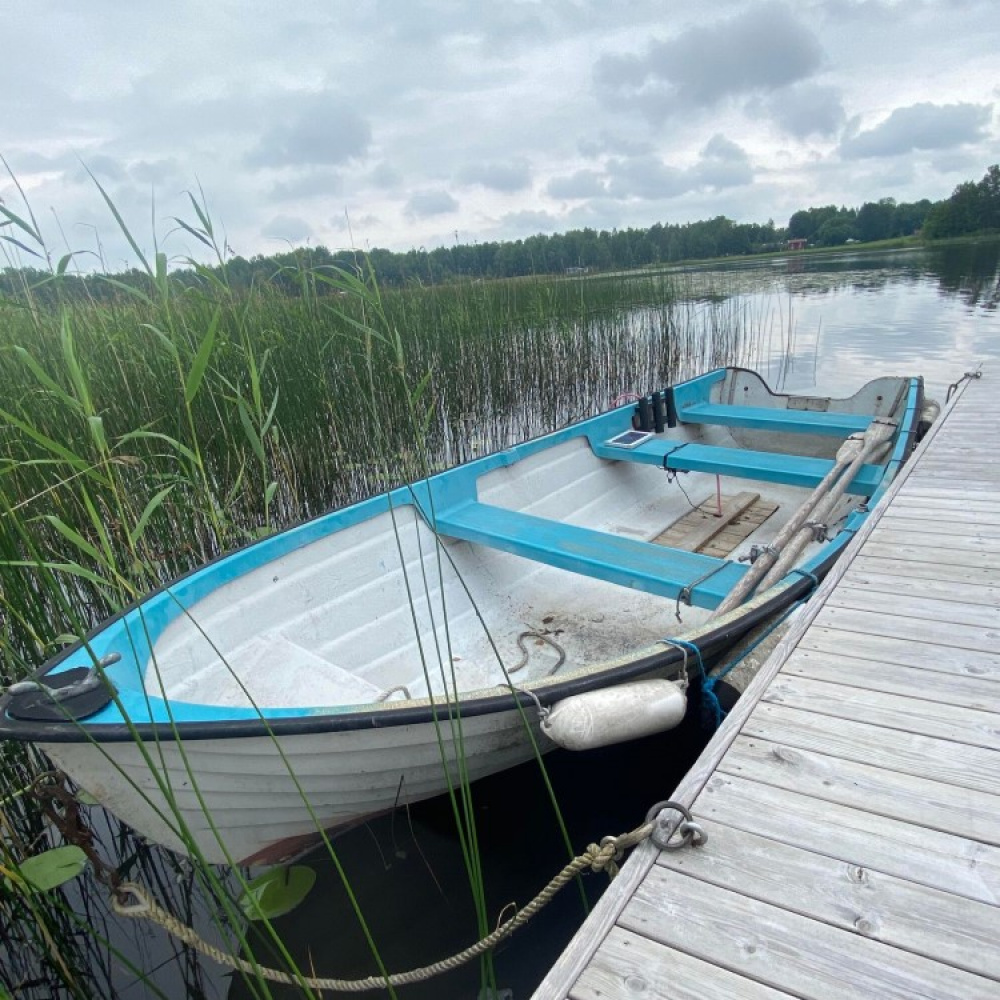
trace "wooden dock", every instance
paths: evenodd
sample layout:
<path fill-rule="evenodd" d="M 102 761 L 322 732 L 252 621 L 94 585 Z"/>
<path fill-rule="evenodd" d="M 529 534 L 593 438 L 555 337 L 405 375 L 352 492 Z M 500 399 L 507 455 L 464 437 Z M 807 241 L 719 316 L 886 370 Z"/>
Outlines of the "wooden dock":
<path fill-rule="evenodd" d="M 656 998 L 878 998 L 1000 998 L 1000 448 L 1000 378 L 989 373 L 964 385 L 785 638 L 672 797 L 688 805 L 709 836 L 707 845 L 665 854 L 646 841 L 634 854 L 535 994 L 536 1000 L 652 1000 Z"/>

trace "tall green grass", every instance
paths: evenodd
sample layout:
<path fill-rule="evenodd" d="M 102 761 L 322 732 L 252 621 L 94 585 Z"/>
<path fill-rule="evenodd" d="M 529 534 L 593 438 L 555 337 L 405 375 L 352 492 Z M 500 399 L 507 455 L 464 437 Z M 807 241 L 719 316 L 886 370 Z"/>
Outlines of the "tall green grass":
<path fill-rule="evenodd" d="M 220 271 L 198 268 L 202 281 L 194 287 L 173 281 L 159 245 L 148 258 L 102 190 L 112 216 L 129 240 L 145 278 L 141 286 L 104 276 L 112 296 L 97 302 L 61 293 L 68 257 L 52 264 L 43 295 L 29 284 L 0 304 L 0 605 L 4 674 L 15 679 L 147 591 L 208 559 L 275 530 L 607 408 L 621 393 L 646 391 L 708 367 L 749 358 L 762 341 L 725 297 L 709 303 L 684 300 L 667 276 L 488 282 L 382 291 L 360 255 L 356 273 L 301 268 L 293 274 L 296 296 L 286 292 L 288 276 L 234 295 L 226 279 L 225 258 L 204 201 L 192 198 L 193 219 L 180 225 L 214 252 Z M 5 839 L 12 864 L 51 839 L 21 794 L 36 766 L 25 749 L 5 747 L 0 788 Z M 57 946 L 74 940 L 71 906 L 57 896 L 29 898 L 40 963 L 70 991 L 77 991 L 74 952 Z M 451 792 L 473 893 L 480 878 L 469 788 L 463 782 Z M 1 208 L 18 245 L 52 261 L 31 212 Z M 194 870 L 202 891 L 219 904 L 222 931 L 231 936 L 237 922 L 224 881 L 207 867 Z M 482 897 L 477 904 L 481 932 L 490 928 Z"/>

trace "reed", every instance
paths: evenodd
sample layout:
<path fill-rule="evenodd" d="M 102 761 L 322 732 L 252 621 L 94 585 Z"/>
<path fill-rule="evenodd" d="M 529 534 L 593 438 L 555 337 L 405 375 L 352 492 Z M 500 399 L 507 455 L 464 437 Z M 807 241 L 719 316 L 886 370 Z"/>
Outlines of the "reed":
<path fill-rule="evenodd" d="M 623 392 L 644 392 L 714 365 L 753 360 L 764 339 L 726 294 L 698 301 L 666 275 L 515 280 L 381 290 L 361 255 L 354 273 L 304 266 L 235 295 L 226 278 L 226 260 L 204 199 L 191 198 L 193 219 L 179 224 L 216 254 L 218 272 L 195 265 L 198 283 L 175 281 L 156 240 L 148 259 L 107 195 L 99 189 L 145 275 L 140 285 L 105 274 L 109 294 L 97 301 L 61 293 L 69 258 L 52 265 L 43 289 L 25 283 L 17 296 L 0 302 L 0 610 L 5 623 L 0 641 L 9 680 L 21 676 L 135 598 L 209 559 L 268 533 L 605 409 Z M 18 925 L 45 972 L 44 979 L 86 996 L 93 955 L 79 952 L 73 900 L 58 892 L 20 896 L 5 917 Z M 11 868 L 52 839 L 22 794 L 39 765 L 24 748 L 5 746 L 0 778 L 5 861 Z M 233 883 L 208 865 L 194 866 L 191 883 L 212 903 L 217 932 L 235 946 L 248 947 L 232 899 Z M 453 808 L 481 932 L 488 929 L 468 782 L 452 789 Z M 2 208 L 19 247 L 52 261 L 29 207 L 19 215 Z M 427 650 L 425 670 L 445 669 L 447 651 Z M 279 937 L 265 920 L 272 946 L 290 962 Z M 448 736 L 461 746 L 460 720 Z M 254 995 L 269 995 L 262 981 Z"/>

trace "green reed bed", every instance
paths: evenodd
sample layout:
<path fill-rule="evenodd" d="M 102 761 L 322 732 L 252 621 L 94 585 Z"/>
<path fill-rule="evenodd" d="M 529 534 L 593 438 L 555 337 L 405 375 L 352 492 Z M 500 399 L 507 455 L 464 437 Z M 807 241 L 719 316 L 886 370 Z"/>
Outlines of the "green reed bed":
<path fill-rule="evenodd" d="M 713 365 L 752 360 L 762 340 L 727 297 L 706 305 L 683 300 L 668 277 L 655 276 L 483 282 L 382 291 L 361 257 L 353 275 L 322 268 L 297 270 L 289 295 L 287 273 L 235 295 L 227 284 L 223 256 L 216 271 L 198 268 L 198 282 L 171 277 L 161 252 L 148 261 L 132 242 L 146 277 L 137 283 L 106 276 L 109 293 L 97 301 L 63 287 L 61 261 L 45 284 L 0 303 L 0 607 L 3 671 L 8 680 L 24 675 L 72 639 L 151 589 L 212 557 L 312 516 L 607 408 L 623 393 L 644 392 Z M 33 969 L 71 995 L 86 995 L 94 959 L 80 944 L 79 916 L 64 894 L 15 891 L 0 913 L 35 955 Z M 6 870 L 59 840 L 23 794 L 40 766 L 24 748 L 5 746 L 0 776 L 0 817 Z M 217 933 L 237 947 L 246 945 L 227 879 L 196 863 L 190 877 L 212 904 Z M 456 821 L 474 895 L 480 880 L 471 799 L 464 783 L 452 790 Z M 195 201 L 198 223 L 183 226 L 214 246 L 213 225 Z M 481 933 L 491 928 L 481 891 L 476 905 Z M 38 233 L 19 217 L 21 240 Z M 255 995 L 269 995 L 263 982 L 254 985 Z"/>

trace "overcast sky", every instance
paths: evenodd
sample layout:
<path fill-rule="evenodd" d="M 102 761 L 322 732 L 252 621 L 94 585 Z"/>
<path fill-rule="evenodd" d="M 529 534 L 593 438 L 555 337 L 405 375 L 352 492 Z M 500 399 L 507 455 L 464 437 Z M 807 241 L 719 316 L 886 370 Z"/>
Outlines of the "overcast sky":
<path fill-rule="evenodd" d="M 996 0 L 712 0 L 466 0 L 378 0 L 270 2 L 3 0 L 4 57 L 0 62 L 0 150 L 23 186 L 56 254 L 95 248 L 95 225 L 112 269 L 125 264 L 126 249 L 84 165 L 104 184 L 145 249 L 152 248 L 151 208 L 155 199 L 157 234 L 174 257 L 201 249 L 169 222 L 173 214 L 194 221 L 183 192 L 201 186 L 235 253 L 275 253 L 290 244 L 380 246 L 396 249 L 518 237 L 582 227 L 620 228 L 714 217 L 785 224 L 793 210 L 819 204 L 946 197 L 961 180 L 978 179 L 1000 156 L 1000 12 Z M 9 209 L 22 212 L 21 198 L 4 175 L 0 195 Z"/>

